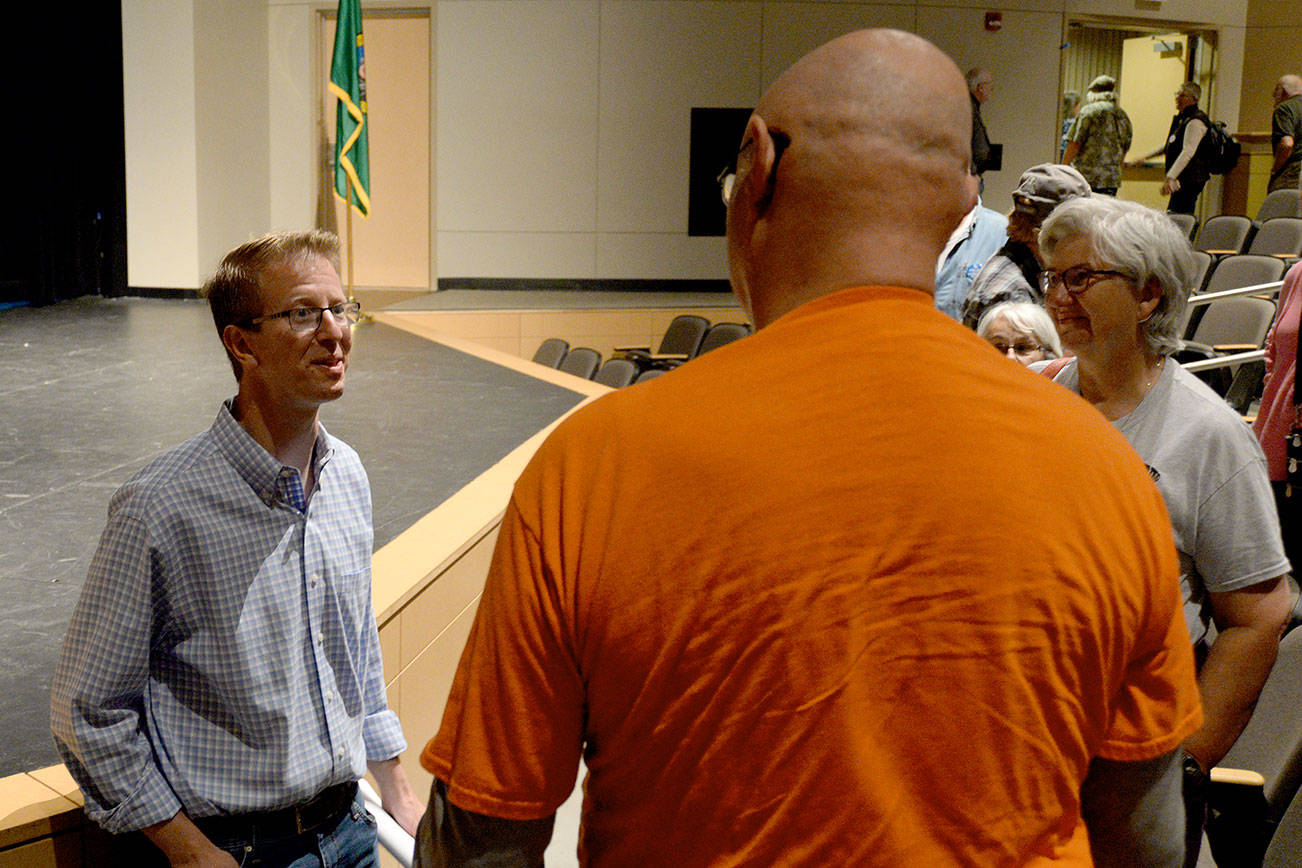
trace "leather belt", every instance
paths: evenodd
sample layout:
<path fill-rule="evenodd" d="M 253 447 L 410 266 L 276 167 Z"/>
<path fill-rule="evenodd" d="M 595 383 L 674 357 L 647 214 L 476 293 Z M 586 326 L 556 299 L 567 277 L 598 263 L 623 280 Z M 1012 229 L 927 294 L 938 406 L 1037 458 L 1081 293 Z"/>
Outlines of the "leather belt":
<path fill-rule="evenodd" d="M 355 799 L 358 787 L 356 781 L 328 787 L 303 805 L 269 811 L 214 816 L 196 819 L 195 823 L 207 836 L 215 838 L 244 838 L 279 839 L 305 834 L 333 823 L 348 809 Z"/>

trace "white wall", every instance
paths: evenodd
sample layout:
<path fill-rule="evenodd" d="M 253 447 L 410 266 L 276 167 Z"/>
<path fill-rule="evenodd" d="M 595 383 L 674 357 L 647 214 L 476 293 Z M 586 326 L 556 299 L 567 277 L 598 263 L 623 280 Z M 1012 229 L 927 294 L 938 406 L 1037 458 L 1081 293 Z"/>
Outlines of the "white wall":
<path fill-rule="evenodd" d="M 470 277 L 619 278 L 724 278 L 723 239 L 686 236 L 687 128 L 691 106 L 752 106 L 764 88 L 794 59 L 832 36 L 860 27 L 887 26 L 913 30 L 937 43 L 962 68 L 986 64 L 996 74 L 996 94 L 982 111 L 993 140 L 1003 142 L 1005 171 L 986 175 L 986 203 L 1002 210 L 1022 168 L 1055 158 L 1060 43 L 1068 17 L 1086 15 L 1202 24 L 1221 32 L 1216 117 L 1233 118 L 1238 112 L 1247 0 L 1159 0 L 1153 10 L 1136 9 L 1132 0 L 1012 0 L 996 33 L 982 27 L 988 4 L 965 0 L 940 5 L 759 0 L 367 0 L 363 7 L 430 6 L 435 37 L 436 249 L 439 275 Z M 312 57 L 317 12 L 334 4 L 315 0 L 124 0 L 131 285 L 195 285 L 216 254 L 255 231 L 312 225 L 316 217 L 317 69 Z M 266 100 L 253 96 L 253 111 L 266 112 L 263 125 L 217 101 L 246 98 L 221 85 L 255 85 L 261 75 Z M 235 183 L 225 159 L 237 149 L 266 193 Z M 240 19 L 225 26 L 243 35 L 233 42 L 216 23 L 216 6 Z M 222 129 L 209 141 L 212 120 L 237 117 L 241 130 Z M 196 58 L 201 64 L 198 115 L 194 98 Z M 264 60 L 255 58 L 262 27 Z"/>

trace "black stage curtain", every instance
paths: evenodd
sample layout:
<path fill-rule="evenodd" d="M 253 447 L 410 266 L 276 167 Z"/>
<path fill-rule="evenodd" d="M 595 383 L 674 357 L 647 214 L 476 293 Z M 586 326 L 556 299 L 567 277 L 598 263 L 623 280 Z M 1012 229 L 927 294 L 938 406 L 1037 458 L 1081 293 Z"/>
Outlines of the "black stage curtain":
<path fill-rule="evenodd" d="M 0 234 L 0 302 L 28 302 L 38 305 L 89 294 L 116 296 L 126 293 L 126 216 L 121 13 L 119 1 L 86 3 L 23 5 L 18 26 L 7 35 L 8 50 L 0 61 L 0 91 L 6 141 L 0 154 L 9 229 Z"/>

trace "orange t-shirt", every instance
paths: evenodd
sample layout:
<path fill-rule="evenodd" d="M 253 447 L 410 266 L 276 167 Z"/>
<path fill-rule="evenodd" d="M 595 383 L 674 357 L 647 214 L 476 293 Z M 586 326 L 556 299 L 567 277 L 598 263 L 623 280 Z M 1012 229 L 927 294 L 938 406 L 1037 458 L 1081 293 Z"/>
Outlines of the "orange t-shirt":
<path fill-rule="evenodd" d="M 1171 752 L 1201 721 L 1192 657 L 1180 607 L 1176 557 L 1161 497 L 1124 439 L 1081 399 L 1021 367 L 933 309 L 930 297 L 913 289 L 871 287 L 846 290 L 804 305 L 751 337 L 710 353 L 660 380 L 613 393 L 572 416 L 546 441 L 516 486 L 440 731 L 421 757 L 462 809 L 515 820 L 548 816 L 568 797 L 581 751 L 589 767 L 580 848 L 584 864 L 616 866 L 1090 864 L 1078 797 L 1091 757 L 1138 761 Z"/>

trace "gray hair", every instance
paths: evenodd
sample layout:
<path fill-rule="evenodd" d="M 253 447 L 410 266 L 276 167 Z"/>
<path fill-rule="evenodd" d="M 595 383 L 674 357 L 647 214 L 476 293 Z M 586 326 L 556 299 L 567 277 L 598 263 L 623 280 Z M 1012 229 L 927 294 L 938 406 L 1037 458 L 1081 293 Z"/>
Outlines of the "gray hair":
<path fill-rule="evenodd" d="M 1302 92 L 1302 78 L 1295 74 L 1285 74 L 1279 80 L 1278 85 L 1284 92 L 1288 96 L 1295 96 Z"/>
<path fill-rule="evenodd" d="M 993 76 L 989 69 L 984 67 L 975 67 L 967 71 L 965 78 L 970 92 L 974 91 L 979 84 L 989 81 L 993 82 Z"/>
<path fill-rule="evenodd" d="M 1182 83 L 1177 92 L 1191 97 L 1195 103 L 1199 101 L 1201 96 L 1201 86 L 1194 82 L 1191 81 Z"/>
<path fill-rule="evenodd" d="M 993 328 L 995 321 L 1001 317 L 1005 319 L 1012 328 L 1023 334 L 1028 334 L 1036 340 L 1045 351 L 1048 358 L 1056 358 L 1062 356 L 1062 345 L 1051 318 L 1043 307 L 1033 302 L 1025 301 L 1005 301 L 992 306 L 985 311 L 978 322 L 976 332 L 979 337 L 988 340 L 988 332 Z"/>
<path fill-rule="evenodd" d="M 1196 270 L 1191 245 L 1186 235 L 1163 213 L 1135 203 L 1107 197 L 1081 197 L 1067 202 L 1055 209 L 1041 227 L 1039 245 L 1043 256 L 1050 258 L 1058 245 L 1072 239 L 1083 238 L 1099 265 L 1126 273 L 1138 287 L 1154 283 L 1160 291 L 1158 306 L 1139 326 L 1150 349 L 1159 355 L 1169 355 L 1177 350 L 1189 292 Z"/>

